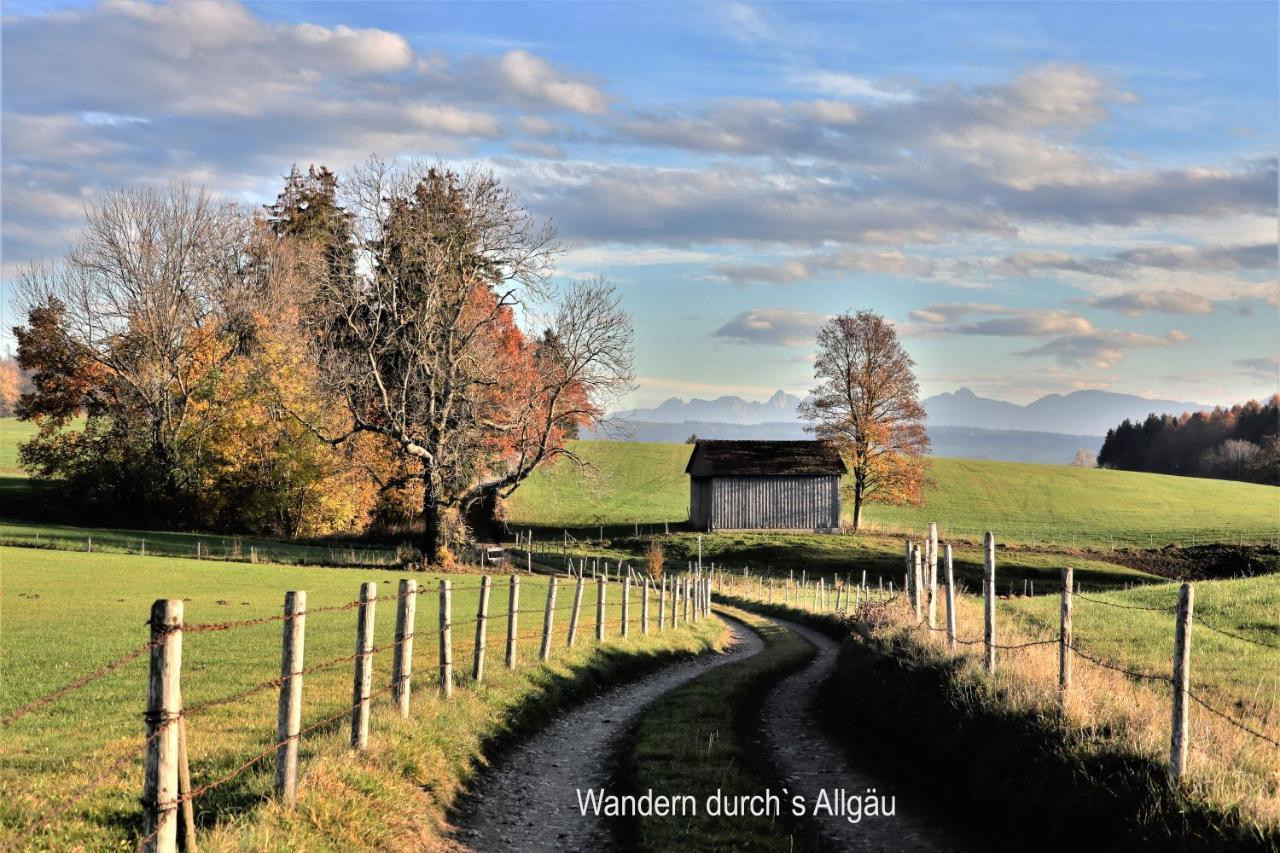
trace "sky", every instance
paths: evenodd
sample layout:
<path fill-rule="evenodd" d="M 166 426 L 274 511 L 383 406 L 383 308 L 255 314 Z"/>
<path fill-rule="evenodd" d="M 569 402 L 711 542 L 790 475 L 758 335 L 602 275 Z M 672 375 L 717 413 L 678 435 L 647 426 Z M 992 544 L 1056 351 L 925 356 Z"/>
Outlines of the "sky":
<path fill-rule="evenodd" d="M 532 212 L 555 223 L 564 247 L 557 282 L 602 275 L 617 284 L 636 328 L 636 389 L 623 403 L 648 406 L 670 396 L 765 398 L 778 389 L 802 395 L 811 384 L 814 331 L 834 313 L 870 308 L 892 321 L 915 362 L 924 396 L 963 387 L 1015 403 L 1086 387 L 1219 405 L 1280 391 L 1277 151 L 1280 139 L 1277 3 L 607 3 L 149 2 L 54 3 L 7 0 L 3 20 L 0 192 L 2 274 L 7 289 L 24 264 L 56 259 L 75 241 L 86 204 L 113 187 L 189 181 L 251 208 L 273 200 L 292 164 L 323 163 L 341 173 L 375 153 L 387 159 L 422 157 L 493 169 Z M 17 322 L 5 295 L 5 329 Z"/>

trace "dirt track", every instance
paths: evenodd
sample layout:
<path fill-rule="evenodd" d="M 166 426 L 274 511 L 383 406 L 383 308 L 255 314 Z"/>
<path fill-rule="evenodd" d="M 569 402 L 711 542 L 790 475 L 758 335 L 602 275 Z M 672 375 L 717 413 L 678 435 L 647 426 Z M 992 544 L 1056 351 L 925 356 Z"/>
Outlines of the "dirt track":
<path fill-rule="evenodd" d="M 616 741 L 650 702 L 711 669 L 758 653 L 764 644 L 757 635 L 741 623 L 722 617 L 735 637 L 731 649 L 721 654 L 703 656 L 666 668 L 618 688 L 569 711 L 552 724 L 500 760 L 484 774 L 476 792 L 462 814 L 456 839 L 463 850 L 602 851 L 616 847 L 606 821 L 579 813 L 577 789 L 611 787 L 607 764 Z"/>
<path fill-rule="evenodd" d="M 821 685 L 834 673 L 838 654 L 838 643 L 818 632 L 777 618 L 774 622 L 802 636 L 815 647 L 818 653 L 806 667 L 779 682 L 766 697 L 761 714 L 766 742 L 791 794 L 803 793 L 812 804 L 820 790 L 844 789 L 850 794 L 864 795 L 869 788 L 880 794 L 895 794 L 893 785 L 847 764 L 845 748 L 826 737 L 818 721 L 821 717 L 815 706 Z M 963 851 L 969 846 L 946 831 L 941 825 L 914 809 L 906 798 L 898 795 L 895 817 L 866 818 L 855 824 L 843 817 L 815 816 L 814 820 L 824 840 L 834 849 L 859 852 L 920 853 L 927 851 Z"/>

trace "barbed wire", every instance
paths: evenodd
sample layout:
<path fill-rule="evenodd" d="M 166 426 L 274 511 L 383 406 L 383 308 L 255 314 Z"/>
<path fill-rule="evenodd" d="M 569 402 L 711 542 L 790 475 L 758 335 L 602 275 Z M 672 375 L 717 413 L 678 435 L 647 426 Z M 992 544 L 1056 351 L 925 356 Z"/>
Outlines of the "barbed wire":
<path fill-rule="evenodd" d="M 1072 593 L 1073 599 L 1078 599 L 1114 608 L 1121 609 L 1172 614 L 1176 613 L 1176 607 L 1149 607 L 1145 606 L 1124 604 L 1113 602 L 1084 595 L 1080 593 Z"/>
<path fill-rule="evenodd" d="M 147 750 L 150 745 L 164 730 L 166 724 L 162 724 L 140 744 L 131 750 L 122 754 L 103 768 L 95 778 L 92 784 L 81 787 L 78 792 L 58 807 L 47 813 L 39 820 L 20 833 L 8 849 L 22 849 L 24 842 L 59 819 L 72 808 L 98 789 L 108 778 L 130 762 L 135 760 Z"/>
<path fill-rule="evenodd" d="M 13 710 L 0 719 L 0 725 L 7 726 L 34 710 L 48 704 L 113 672 L 136 659 L 153 648 L 153 642 L 149 641 L 63 686 L 33 700 Z"/>
<path fill-rule="evenodd" d="M 1261 647 L 1273 649 L 1280 649 L 1280 644 L 1275 644 L 1251 638 L 1222 629 L 1202 620 L 1192 619 L 1192 627 L 1201 627 L 1213 632 Z"/>

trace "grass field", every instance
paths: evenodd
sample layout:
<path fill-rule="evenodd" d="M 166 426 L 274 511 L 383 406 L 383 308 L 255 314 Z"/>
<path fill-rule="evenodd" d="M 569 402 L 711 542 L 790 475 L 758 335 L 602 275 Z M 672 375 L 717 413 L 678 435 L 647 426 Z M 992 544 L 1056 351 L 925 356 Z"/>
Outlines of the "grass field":
<path fill-rule="evenodd" d="M 383 597 L 376 607 L 375 644 L 384 648 L 393 641 L 396 574 L 363 570 L 304 568 L 0 548 L 3 571 L 3 630 L 0 634 L 0 717 L 146 642 L 150 601 L 164 597 L 184 598 L 186 624 L 244 620 L 279 614 L 286 589 L 306 589 L 309 611 L 355 600 L 361 582 L 375 581 Z M 566 655 L 565 640 L 573 587 L 561 583 L 556 615 L 555 669 L 546 670 L 535 664 L 548 578 L 522 576 L 520 636 L 522 668 L 512 677 L 502 666 L 508 604 L 507 577 L 495 578 L 486 633 L 491 686 L 457 692 L 459 707 L 433 701 L 437 664 L 437 575 L 415 574 L 427 591 L 419 600 L 414 665 L 421 718 L 402 733 L 392 765 L 411 760 L 412 749 L 433 751 L 432 767 L 418 754 L 420 784 L 453 796 L 463 771 L 478 761 L 483 742 L 519 716 L 512 709 L 552 689 L 562 691 L 578 669 L 595 667 L 597 677 L 627 665 L 624 659 L 702 649 L 714 633 L 710 627 L 664 634 L 661 638 L 613 642 L 594 656 L 595 584 L 586 583 L 576 650 Z M 5 726 L 0 759 L 0 845 L 84 785 L 91 786 L 103 767 L 141 745 L 146 656 Z M 273 622 L 230 630 L 187 634 L 184 642 L 183 691 L 186 708 L 246 691 L 279 675 L 280 624 Z M 274 742 L 277 690 L 269 689 L 190 715 L 187 724 L 195 786 L 214 780 Z M 139 825 L 140 763 L 134 760 L 114 771 L 44 839 L 51 847 L 116 847 L 135 837 Z M 257 819 L 245 817 L 270 789 L 271 760 L 206 794 L 198 802 L 203 821 L 221 815 L 231 821 L 217 833 L 248 831 Z M 306 661 L 309 668 L 350 655 L 354 643 L 355 611 L 344 610 L 308 616 Z M 453 575 L 453 644 L 457 681 L 467 687 L 476 636 L 477 575 Z M 341 661 L 306 676 L 303 725 L 350 707 L 351 663 Z M 276 814 L 291 839 L 284 847 L 343 848 L 302 817 Z M 343 720 L 304 740 L 304 760 L 342 751 Z M 385 650 L 374 655 L 376 707 L 385 707 L 391 653 Z M 313 783 L 312 808 L 347 808 Z M 619 592 L 615 587 L 606 616 L 609 637 L 617 636 Z M 431 723 L 432 712 L 447 722 L 447 730 Z M 454 741 L 460 744 L 457 756 L 443 748 Z M 355 762 L 369 774 L 384 772 Z M 446 764 L 448 774 L 432 776 Z"/>
<path fill-rule="evenodd" d="M 923 508 L 869 505 L 865 512 L 869 528 L 921 530 L 929 521 L 938 521 L 943 537 L 980 539 L 983 531 L 994 530 L 1001 541 L 1076 547 L 1155 546 L 1213 541 L 1270 541 L 1280 534 L 1280 488 L 1227 481 L 1126 472 L 980 460 L 935 458 Z M 688 513 L 688 481 L 683 471 L 691 447 L 687 445 L 587 441 L 575 443 L 575 451 L 591 465 L 586 472 L 566 463 L 536 472 L 510 499 L 508 512 L 513 526 L 586 529 L 603 524 L 621 533 L 629 525 L 684 521 Z"/>

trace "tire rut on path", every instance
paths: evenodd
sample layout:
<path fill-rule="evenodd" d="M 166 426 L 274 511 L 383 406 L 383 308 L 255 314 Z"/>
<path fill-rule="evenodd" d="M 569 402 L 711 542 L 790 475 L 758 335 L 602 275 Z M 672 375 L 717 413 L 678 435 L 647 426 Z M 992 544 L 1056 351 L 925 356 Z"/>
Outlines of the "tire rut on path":
<path fill-rule="evenodd" d="M 846 747 L 831 740 L 822 729 L 816 702 L 823 683 L 835 673 L 840 645 L 820 632 L 776 618 L 773 622 L 799 635 L 815 647 L 817 654 L 806 667 L 780 681 L 767 695 L 761 713 L 766 745 L 791 794 L 803 793 L 811 806 L 820 790 L 844 789 L 849 795 L 862 795 L 872 787 L 881 795 L 893 795 L 896 789 L 884 779 L 848 764 Z M 812 818 L 823 840 L 835 849 L 868 853 L 924 853 L 928 851 L 962 851 L 971 846 L 898 796 L 895 817 L 865 818 L 855 825 L 843 817 L 819 816 Z"/>
<path fill-rule="evenodd" d="M 482 776 L 475 792 L 463 808 L 455 838 L 462 849 L 540 851 L 604 851 L 616 848 L 605 819 L 579 813 L 577 789 L 609 787 L 609 762 L 616 741 L 647 706 L 666 693 L 719 666 L 753 656 L 764 647 L 761 638 L 744 624 L 720 615 L 733 636 L 731 647 L 723 653 L 705 655 L 661 669 L 636 681 L 625 684 L 568 711 L 537 734 L 499 759 Z"/>

